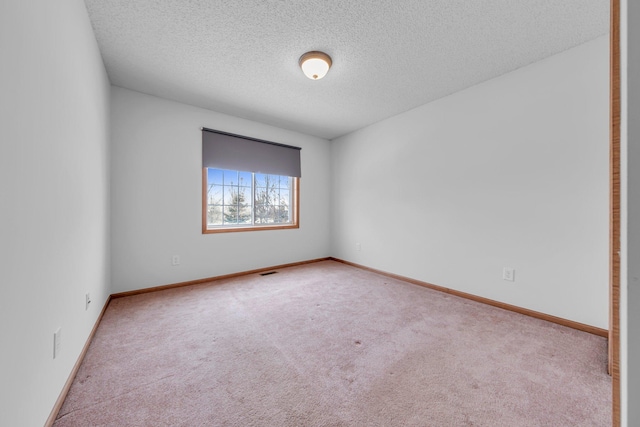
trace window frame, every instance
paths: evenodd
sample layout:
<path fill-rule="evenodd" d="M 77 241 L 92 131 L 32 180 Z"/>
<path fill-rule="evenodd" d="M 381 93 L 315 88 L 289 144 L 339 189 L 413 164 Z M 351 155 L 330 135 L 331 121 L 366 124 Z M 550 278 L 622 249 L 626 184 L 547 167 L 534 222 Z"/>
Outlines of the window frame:
<path fill-rule="evenodd" d="M 271 230 L 294 229 L 299 229 L 299 223 L 300 177 L 291 177 L 293 186 L 292 190 L 291 213 L 292 222 L 284 224 L 252 225 L 245 226 L 241 225 L 215 228 L 208 228 L 207 219 L 207 190 L 208 184 L 207 167 L 202 167 L 202 234 L 210 234 L 236 232 Z M 253 216 L 253 208 L 252 213 Z"/>

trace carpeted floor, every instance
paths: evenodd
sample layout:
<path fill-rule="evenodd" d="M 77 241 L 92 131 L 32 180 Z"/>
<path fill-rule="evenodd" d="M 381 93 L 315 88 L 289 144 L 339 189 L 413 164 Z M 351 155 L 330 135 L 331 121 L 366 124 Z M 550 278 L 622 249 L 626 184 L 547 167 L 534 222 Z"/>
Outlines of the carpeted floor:
<path fill-rule="evenodd" d="M 54 426 L 517 426 L 609 426 L 611 414 L 611 382 L 606 373 L 606 339 L 409 284 L 331 261 L 283 269 L 269 276 L 253 275 L 206 284 L 112 300 Z"/>

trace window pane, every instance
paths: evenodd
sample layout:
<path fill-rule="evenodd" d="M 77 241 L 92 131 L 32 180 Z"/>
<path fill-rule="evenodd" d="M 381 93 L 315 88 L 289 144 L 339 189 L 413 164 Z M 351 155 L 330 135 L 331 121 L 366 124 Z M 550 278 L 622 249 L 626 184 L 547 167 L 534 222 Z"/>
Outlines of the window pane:
<path fill-rule="evenodd" d="M 273 179 L 271 175 L 263 174 L 256 174 L 256 187 L 261 188 L 271 188 L 273 185 Z"/>
<path fill-rule="evenodd" d="M 259 173 L 253 174 L 249 172 L 224 170 L 208 168 L 206 172 L 207 182 L 205 203 L 206 219 L 207 226 L 212 228 L 219 227 L 240 225 L 244 226 L 278 224 L 288 224 L 292 222 L 291 214 L 293 179 L 289 177 Z"/>
<path fill-rule="evenodd" d="M 252 224 L 251 211 L 251 205 L 245 205 L 243 206 L 239 206 L 238 209 L 238 222 L 239 224 L 250 225 Z"/>
<path fill-rule="evenodd" d="M 225 186 L 224 189 L 224 196 L 223 203 L 224 205 L 228 205 L 237 204 L 236 192 L 237 188 L 229 186 Z"/>
<path fill-rule="evenodd" d="M 266 186 L 265 179 L 265 175 L 260 173 L 256 173 L 255 176 L 255 183 L 256 187 L 264 187 Z"/>
<path fill-rule="evenodd" d="M 266 204 L 258 206 L 256 210 L 256 222 L 263 224 L 269 224 L 274 222 L 275 218 L 275 206 Z"/>
<path fill-rule="evenodd" d="M 279 203 L 279 204 L 289 206 L 290 202 L 290 194 L 288 190 L 280 190 Z"/>
<path fill-rule="evenodd" d="M 216 205 L 220 205 L 223 204 L 223 187 L 221 186 L 214 186 L 209 189 L 207 200 L 208 204 Z"/>
<path fill-rule="evenodd" d="M 242 207 L 251 206 L 252 197 L 251 196 L 251 188 L 244 187 L 234 188 L 235 200 L 234 199 L 231 204 L 236 204 Z"/>
<path fill-rule="evenodd" d="M 267 190 L 263 187 L 257 187 L 255 190 L 255 204 L 267 204 L 266 191 Z"/>
<path fill-rule="evenodd" d="M 238 210 L 237 206 L 224 206 L 224 211 L 223 216 L 224 224 L 237 224 L 238 220 Z"/>
<path fill-rule="evenodd" d="M 215 206 L 209 205 L 207 212 L 207 225 L 222 225 L 223 223 L 222 206 Z"/>
<path fill-rule="evenodd" d="M 278 206 L 275 211 L 275 222 L 280 223 L 287 223 L 289 220 L 288 208 L 285 206 Z"/>
<path fill-rule="evenodd" d="M 252 182 L 252 173 L 248 172 L 239 172 L 239 178 L 238 176 L 239 181 L 238 181 L 240 186 L 244 186 L 250 188 L 251 188 Z"/>
<path fill-rule="evenodd" d="M 225 186 L 225 205 L 224 210 L 225 222 L 232 223 L 243 223 L 241 224 L 251 223 L 251 193 L 250 188 L 231 186 Z"/>
<path fill-rule="evenodd" d="M 223 183 L 223 171 L 218 169 L 216 169 L 208 168 L 208 182 L 211 186 L 211 184 L 222 185 Z"/>
<path fill-rule="evenodd" d="M 256 224 L 262 224 L 267 223 L 268 215 L 268 208 L 269 207 L 264 204 L 258 204 L 254 205 L 254 220 Z"/>
<path fill-rule="evenodd" d="M 290 177 L 286 177 L 282 176 L 280 182 L 280 187 L 283 189 L 287 189 L 288 191 L 291 187 L 291 183 L 292 179 Z"/>
<path fill-rule="evenodd" d="M 238 171 L 233 171 L 225 170 L 223 171 L 224 177 L 223 176 L 225 186 L 232 185 L 238 185 L 239 180 L 238 175 Z"/>

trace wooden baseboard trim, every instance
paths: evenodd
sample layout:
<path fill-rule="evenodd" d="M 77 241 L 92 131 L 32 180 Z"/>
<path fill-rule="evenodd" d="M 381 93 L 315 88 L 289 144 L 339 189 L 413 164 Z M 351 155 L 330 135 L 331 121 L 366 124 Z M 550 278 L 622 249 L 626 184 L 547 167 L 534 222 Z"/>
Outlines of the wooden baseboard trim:
<path fill-rule="evenodd" d="M 49 416 L 44 425 L 46 427 L 51 427 L 54 423 L 71 387 L 79 369 L 85 357 L 89 347 L 94 337 L 99 325 L 100 324 L 112 297 L 109 295 L 88 337 L 76 362 L 73 367 L 71 372 Z"/>
<path fill-rule="evenodd" d="M 386 276 L 395 279 L 407 282 L 431 289 L 478 302 L 514 312 L 554 323 L 603 337 L 608 337 L 608 330 L 558 317 L 505 303 L 463 292 L 440 286 L 418 280 L 372 268 L 340 259 L 331 257 L 330 259 L 341 263 Z"/>
<path fill-rule="evenodd" d="M 254 274 L 284 268 L 297 266 L 330 260 L 333 258 L 328 257 L 291 263 L 268 267 L 258 269 L 223 275 L 206 278 L 188 281 L 170 284 L 117 293 L 111 295 L 111 298 L 119 298 L 171 289 L 211 282 Z"/>

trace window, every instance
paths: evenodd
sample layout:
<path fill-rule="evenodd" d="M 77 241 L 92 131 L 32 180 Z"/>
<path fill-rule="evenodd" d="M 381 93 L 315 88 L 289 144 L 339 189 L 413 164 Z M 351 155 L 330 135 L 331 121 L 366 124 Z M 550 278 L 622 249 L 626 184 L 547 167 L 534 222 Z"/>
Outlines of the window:
<path fill-rule="evenodd" d="M 288 228 L 298 228 L 298 178 L 278 175 L 219 169 L 215 168 L 203 168 L 203 187 L 203 232 L 207 233 Z"/>
<path fill-rule="evenodd" d="M 202 163 L 203 169 L 202 192 L 202 232 L 207 233 L 294 228 L 299 228 L 299 210 L 300 148 L 273 142 L 202 128 Z"/>

